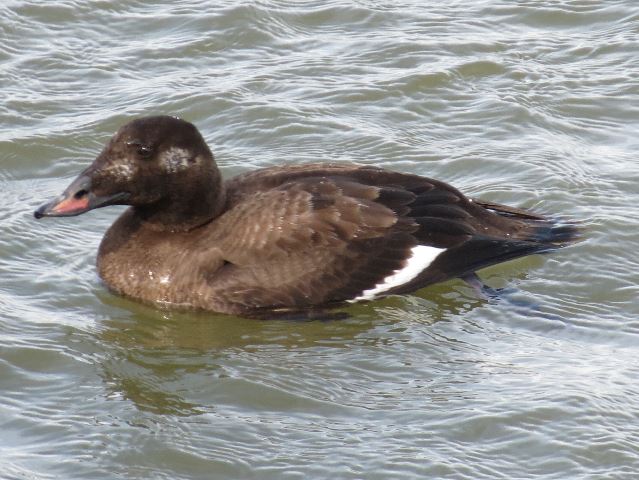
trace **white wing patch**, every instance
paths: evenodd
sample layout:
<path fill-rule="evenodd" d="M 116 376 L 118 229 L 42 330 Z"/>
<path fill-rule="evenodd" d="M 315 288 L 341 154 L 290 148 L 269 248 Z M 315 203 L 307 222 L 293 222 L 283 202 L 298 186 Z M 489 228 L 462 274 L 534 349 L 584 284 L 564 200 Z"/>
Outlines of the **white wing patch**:
<path fill-rule="evenodd" d="M 373 288 L 363 291 L 361 295 L 349 301 L 354 302 L 362 300 L 372 300 L 378 295 L 388 291 L 393 288 L 400 286 L 409 282 L 415 278 L 433 262 L 436 258 L 444 249 L 421 245 L 411 248 L 411 255 L 406 261 L 406 265 L 385 278 Z"/>

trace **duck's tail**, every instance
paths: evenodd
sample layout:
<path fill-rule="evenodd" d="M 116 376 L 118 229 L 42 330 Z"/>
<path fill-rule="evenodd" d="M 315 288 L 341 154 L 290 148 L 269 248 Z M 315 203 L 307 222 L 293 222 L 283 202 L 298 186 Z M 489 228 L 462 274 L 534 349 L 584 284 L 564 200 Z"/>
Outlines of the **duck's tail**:
<path fill-rule="evenodd" d="M 495 213 L 501 217 L 509 218 L 516 222 L 520 225 L 514 238 L 522 241 L 535 243 L 540 245 L 540 250 L 544 250 L 544 246 L 549 250 L 559 248 L 573 244 L 583 240 L 583 236 L 584 230 L 582 225 L 576 222 L 547 216 L 539 214 L 522 209 L 476 199 L 473 199 L 473 202 Z"/>

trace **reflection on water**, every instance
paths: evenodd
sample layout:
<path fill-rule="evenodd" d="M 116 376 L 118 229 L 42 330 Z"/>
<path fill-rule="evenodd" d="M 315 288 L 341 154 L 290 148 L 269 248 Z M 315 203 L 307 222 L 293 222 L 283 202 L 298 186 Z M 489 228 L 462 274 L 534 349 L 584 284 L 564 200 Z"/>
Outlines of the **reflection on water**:
<path fill-rule="evenodd" d="M 313 356 L 319 351 L 335 351 L 364 347 L 368 349 L 392 349 L 396 343 L 409 342 L 411 338 L 406 336 L 406 323 L 422 329 L 422 347 L 429 346 L 432 352 L 463 349 L 475 350 L 473 346 L 457 339 L 450 339 L 427 328 L 436 322 L 454 319 L 487 302 L 476 297 L 476 291 L 458 281 L 432 287 L 424 291 L 424 296 L 392 297 L 373 303 L 362 303 L 349 307 L 347 319 L 320 321 L 258 320 L 199 312 L 163 311 L 103 292 L 98 295 L 112 313 L 121 313 L 100 321 L 98 338 L 110 354 L 99 362 L 110 395 L 132 401 L 142 411 L 179 415 L 200 415 L 209 409 L 209 396 L 203 405 L 187 401 L 191 389 L 186 386 L 189 375 L 221 382 L 234 376 L 222 365 L 239 357 L 246 359 L 252 356 L 271 355 L 298 356 L 302 352 Z M 241 388 L 248 394 L 257 387 L 249 383 Z M 272 366 L 268 366 L 264 379 L 273 379 Z"/>

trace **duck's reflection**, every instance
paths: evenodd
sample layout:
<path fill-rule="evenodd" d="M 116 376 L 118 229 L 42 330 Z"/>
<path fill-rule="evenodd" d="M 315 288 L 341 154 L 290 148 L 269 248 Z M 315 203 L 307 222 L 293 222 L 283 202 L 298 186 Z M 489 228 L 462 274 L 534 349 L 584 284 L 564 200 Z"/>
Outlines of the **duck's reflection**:
<path fill-rule="evenodd" d="M 331 351 L 365 345 L 369 347 L 405 341 L 395 335 L 404 328 L 427 327 L 426 333 L 433 323 L 459 317 L 482 302 L 473 296 L 472 290 L 458 281 L 428 288 L 423 297 L 412 296 L 392 297 L 376 302 L 353 305 L 346 309 L 350 318 L 333 321 L 303 321 L 271 320 L 265 321 L 207 313 L 164 311 L 106 293 L 99 294 L 110 315 L 101 322 L 100 340 L 107 354 L 101 365 L 109 396 L 128 399 L 140 410 L 161 414 L 185 416 L 198 415 L 214 409 L 214 397 L 198 403 L 192 399 L 198 397 L 197 390 L 210 388 L 211 384 L 223 385 L 224 380 L 233 377 L 247 365 L 254 363 L 256 371 L 262 368 L 264 359 L 283 350 L 288 352 L 314 348 Z M 434 348 L 447 340 L 434 332 L 431 339 Z M 242 366 L 238 371 L 232 366 L 239 361 Z"/>

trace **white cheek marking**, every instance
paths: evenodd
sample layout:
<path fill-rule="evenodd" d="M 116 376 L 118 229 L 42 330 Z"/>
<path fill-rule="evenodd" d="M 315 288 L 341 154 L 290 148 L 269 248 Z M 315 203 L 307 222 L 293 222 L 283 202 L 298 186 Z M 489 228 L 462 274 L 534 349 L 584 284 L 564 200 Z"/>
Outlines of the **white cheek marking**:
<path fill-rule="evenodd" d="M 105 168 L 104 167 L 104 171 L 113 176 L 117 178 L 122 178 L 130 180 L 134 177 L 135 169 L 131 164 L 124 162 L 120 163 L 114 163 Z"/>
<path fill-rule="evenodd" d="M 163 155 L 163 163 L 168 173 L 174 173 L 185 169 L 189 167 L 189 161 L 190 156 L 188 151 L 184 149 L 176 147 L 170 147 Z"/>
<path fill-rule="evenodd" d="M 361 295 L 348 302 L 354 302 L 362 300 L 370 300 L 375 298 L 375 296 L 388 291 L 393 288 L 400 286 L 409 282 L 415 278 L 433 262 L 444 249 L 421 245 L 411 248 L 411 255 L 406 261 L 406 265 L 385 278 L 373 288 L 363 291 Z"/>

